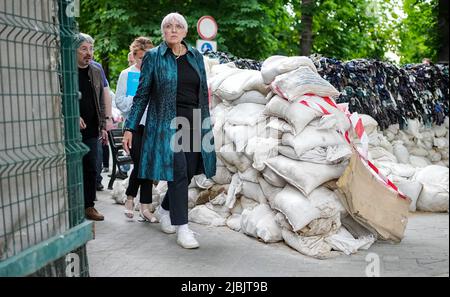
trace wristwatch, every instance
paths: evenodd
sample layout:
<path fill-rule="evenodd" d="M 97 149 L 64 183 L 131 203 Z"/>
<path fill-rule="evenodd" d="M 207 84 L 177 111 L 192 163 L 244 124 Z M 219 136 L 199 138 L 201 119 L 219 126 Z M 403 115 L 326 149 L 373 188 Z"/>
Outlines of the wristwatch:
<path fill-rule="evenodd" d="M 106 120 L 111 119 L 112 119 L 112 117 L 106 116 L 105 118 Z"/>

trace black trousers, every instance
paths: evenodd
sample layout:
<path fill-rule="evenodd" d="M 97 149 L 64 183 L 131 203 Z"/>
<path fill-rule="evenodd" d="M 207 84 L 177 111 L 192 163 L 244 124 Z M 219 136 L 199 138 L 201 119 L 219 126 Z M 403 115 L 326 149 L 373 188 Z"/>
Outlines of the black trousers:
<path fill-rule="evenodd" d="M 85 208 L 92 207 L 94 206 L 94 201 L 96 197 L 96 186 L 97 164 L 97 156 L 98 142 L 98 138 L 89 138 L 87 139 L 83 139 L 83 143 L 89 147 L 89 151 L 83 158 L 83 174 L 84 190 L 84 194 Z"/>
<path fill-rule="evenodd" d="M 126 191 L 126 195 L 129 196 L 136 197 L 140 186 L 140 203 L 147 204 L 152 203 L 152 193 L 153 181 L 151 180 L 138 178 L 138 174 L 140 165 L 142 141 L 144 126 L 140 125 L 137 131 L 133 132 L 132 143 L 132 147 L 130 153 L 134 166 L 129 178 L 129 183 L 128 187 Z"/>
<path fill-rule="evenodd" d="M 201 152 L 174 152 L 174 181 L 168 181 L 168 190 L 162 203 L 162 208 L 170 211 L 170 216 L 172 225 L 183 225 L 188 223 L 188 187 L 193 177 L 196 173 L 200 162 L 201 162 Z"/>

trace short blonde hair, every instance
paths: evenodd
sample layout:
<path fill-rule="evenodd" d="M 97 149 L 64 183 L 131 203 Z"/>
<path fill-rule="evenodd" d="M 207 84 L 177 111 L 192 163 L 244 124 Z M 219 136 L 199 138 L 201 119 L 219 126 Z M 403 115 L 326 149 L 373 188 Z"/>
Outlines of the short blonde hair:
<path fill-rule="evenodd" d="M 172 21 L 174 21 L 178 23 L 182 26 L 186 33 L 188 32 L 188 25 L 186 20 L 181 14 L 174 12 L 176 13 L 171 13 L 165 16 L 161 24 L 161 32 L 163 39 L 164 37 L 164 26 L 168 23 Z"/>

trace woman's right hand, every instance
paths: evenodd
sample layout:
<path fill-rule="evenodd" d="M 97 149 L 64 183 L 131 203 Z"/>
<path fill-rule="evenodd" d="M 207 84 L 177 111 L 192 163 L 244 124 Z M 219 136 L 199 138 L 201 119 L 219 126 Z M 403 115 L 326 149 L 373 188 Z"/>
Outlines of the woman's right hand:
<path fill-rule="evenodd" d="M 124 133 L 122 142 L 123 148 L 127 153 L 128 155 L 130 154 L 130 150 L 132 147 L 132 132 L 130 131 L 125 131 Z"/>
<path fill-rule="evenodd" d="M 80 130 L 86 129 L 87 126 L 86 125 L 83 119 L 83 118 L 80 117 Z"/>

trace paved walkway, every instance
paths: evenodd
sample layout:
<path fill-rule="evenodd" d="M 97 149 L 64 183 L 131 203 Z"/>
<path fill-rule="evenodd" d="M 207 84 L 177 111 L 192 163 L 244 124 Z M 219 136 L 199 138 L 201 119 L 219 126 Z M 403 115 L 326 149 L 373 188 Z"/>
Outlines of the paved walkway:
<path fill-rule="evenodd" d="M 135 221 L 127 222 L 123 214 L 123 206 L 115 204 L 107 190 L 99 193 L 96 206 L 106 217 L 104 222 L 95 223 L 96 239 L 87 244 L 91 276 L 199 276 L 226 277 L 315 276 L 366 276 L 366 269 L 376 256 L 380 259 L 380 276 L 449 276 L 449 214 L 416 213 L 410 218 L 405 238 L 400 244 L 391 244 L 377 241 L 368 251 L 363 251 L 351 256 L 343 255 L 329 260 L 318 260 L 304 256 L 283 243 L 267 244 L 224 227 L 210 227 L 191 223 L 191 228 L 200 234 L 198 237 L 201 247 L 195 250 L 186 250 L 176 245 L 176 235 L 166 235 L 160 231 L 159 225 Z"/>

